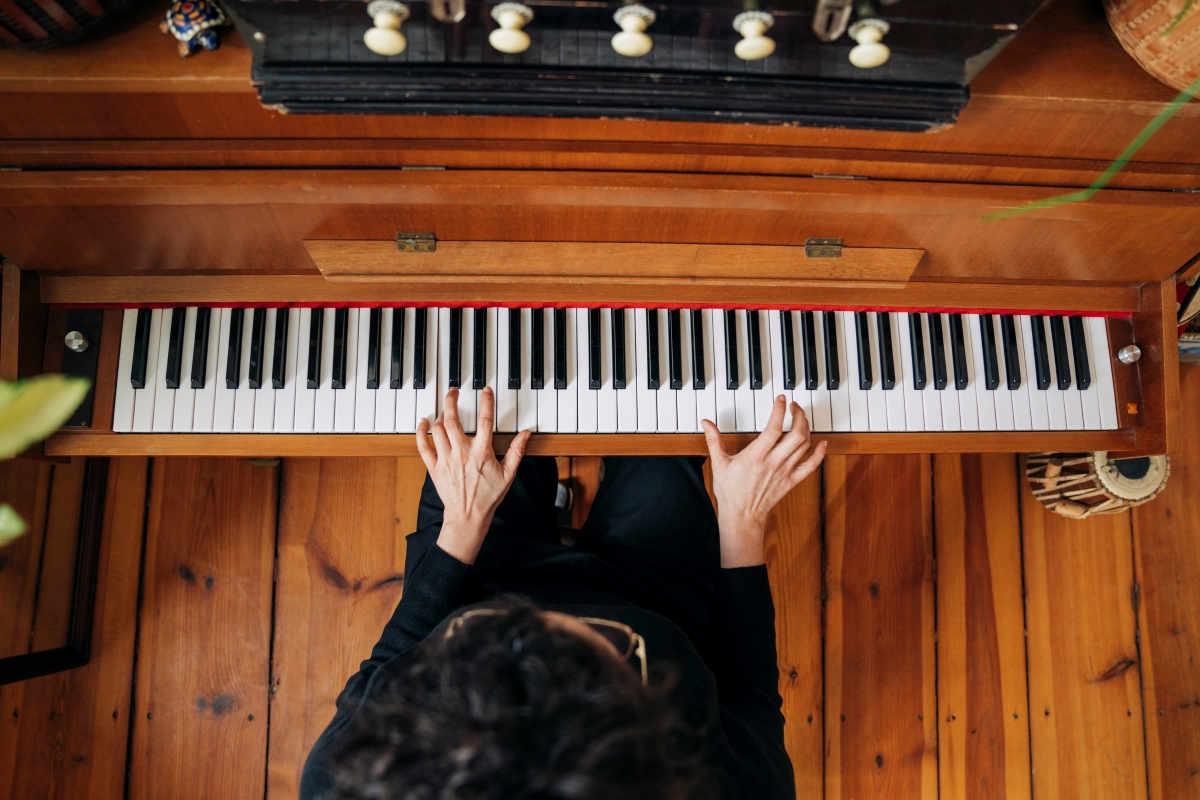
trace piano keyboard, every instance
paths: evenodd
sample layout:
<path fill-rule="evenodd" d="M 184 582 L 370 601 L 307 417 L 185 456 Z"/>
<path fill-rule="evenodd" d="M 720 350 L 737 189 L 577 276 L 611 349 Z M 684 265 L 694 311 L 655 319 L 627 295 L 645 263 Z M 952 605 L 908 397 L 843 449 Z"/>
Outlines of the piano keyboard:
<path fill-rule="evenodd" d="M 1106 323 L 1103 317 L 856 311 L 437 308 L 189 308 L 125 310 L 112 424 L 115 432 L 413 433 L 420 418 L 435 419 L 449 387 L 460 387 L 460 415 L 468 433 L 476 429 L 479 391 L 490 385 L 497 396 L 495 430 L 567 433 L 701 433 L 700 419 L 712 419 L 724 433 L 762 431 L 778 394 L 802 405 L 815 432 L 1113 430 L 1119 427 Z"/>

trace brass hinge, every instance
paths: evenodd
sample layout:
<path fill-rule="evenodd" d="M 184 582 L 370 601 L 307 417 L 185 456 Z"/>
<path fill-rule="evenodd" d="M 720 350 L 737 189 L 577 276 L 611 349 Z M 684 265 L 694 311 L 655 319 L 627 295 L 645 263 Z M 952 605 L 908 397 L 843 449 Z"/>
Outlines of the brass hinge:
<path fill-rule="evenodd" d="M 399 232 L 396 236 L 398 251 L 403 252 L 434 252 L 436 248 L 436 235 L 429 232 Z"/>
<path fill-rule="evenodd" d="M 805 256 L 811 258 L 840 258 L 842 253 L 843 239 L 837 238 L 811 238 L 806 240 L 805 247 Z"/>

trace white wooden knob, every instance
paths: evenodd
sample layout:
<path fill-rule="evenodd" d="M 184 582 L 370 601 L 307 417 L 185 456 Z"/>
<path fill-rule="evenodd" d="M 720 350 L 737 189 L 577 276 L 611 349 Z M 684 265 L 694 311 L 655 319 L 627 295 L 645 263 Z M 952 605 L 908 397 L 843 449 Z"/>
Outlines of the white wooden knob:
<path fill-rule="evenodd" d="M 758 11 L 749 11 L 739 14 L 733 21 L 733 28 L 745 38 L 735 45 L 735 55 L 743 60 L 750 61 L 759 60 L 769 57 L 775 50 L 776 44 L 774 40 L 764 35 L 766 30 L 773 25 L 774 19 L 772 15 L 766 12 Z"/>
<path fill-rule="evenodd" d="M 500 26 L 489 34 L 488 40 L 493 48 L 503 53 L 516 54 L 526 51 L 531 46 L 531 37 L 521 29 L 533 18 L 533 12 L 529 7 L 518 3 L 501 3 L 493 8 L 491 15 Z"/>
<path fill-rule="evenodd" d="M 375 25 L 364 34 L 364 42 L 368 49 L 379 55 L 392 56 L 402 53 L 407 47 L 407 39 L 400 31 L 400 27 L 409 15 L 409 9 L 402 3 L 391 0 L 373 0 L 366 8 Z"/>
<path fill-rule="evenodd" d="M 856 68 L 869 69 L 879 67 L 888 61 L 890 57 L 890 49 L 880 41 L 890 28 L 889 24 L 883 20 L 871 18 L 860 20 L 849 27 L 849 34 L 859 44 L 850 51 L 849 60 Z"/>
<path fill-rule="evenodd" d="M 647 54 L 653 47 L 653 39 L 643 31 L 655 21 L 656 15 L 652 10 L 640 5 L 627 5 L 614 12 L 614 19 L 623 30 L 612 38 L 612 47 L 619 54 L 629 57 L 638 57 Z"/>

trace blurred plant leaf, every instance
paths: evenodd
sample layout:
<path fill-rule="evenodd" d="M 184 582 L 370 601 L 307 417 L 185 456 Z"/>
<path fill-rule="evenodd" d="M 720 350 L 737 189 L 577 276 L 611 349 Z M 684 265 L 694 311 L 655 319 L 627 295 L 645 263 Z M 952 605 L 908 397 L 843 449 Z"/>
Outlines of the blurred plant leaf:
<path fill-rule="evenodd" d="M 0 549 L 25 533 L 28 525 L 8 503 L 0 504 Z"/>
<path fill-rule="evenodd" d="M 86 395 L 91 382 L 86 379 L 61 375 L 42 375 L 12 383 L 0 381 L 0 458 L 9 458 L 22 451 L 31 444 L 45 438 L 71 416 Z"/>

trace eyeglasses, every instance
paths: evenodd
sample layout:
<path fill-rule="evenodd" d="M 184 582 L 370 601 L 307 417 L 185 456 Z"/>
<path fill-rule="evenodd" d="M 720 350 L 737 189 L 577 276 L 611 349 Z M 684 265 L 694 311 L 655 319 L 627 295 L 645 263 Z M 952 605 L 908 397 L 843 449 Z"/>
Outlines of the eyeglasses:
<path fill-rule="evenodd" d="M 576 617 L 606 640 L 616 651 L 622 660 L 627 660 L 636 655 L 640 663 L 640 673 L 643 686 L 648 684 L 647 654 L 644 638 L 626 624 L 610 620 L 586 617 Z M 467 611 L 451 620 L 444 634 L 444 640 L 449 639 L 459 631 L 468 618 L 486 616 L 494 616 L 505 613 L 497 609 L 481 608 Z"/>

